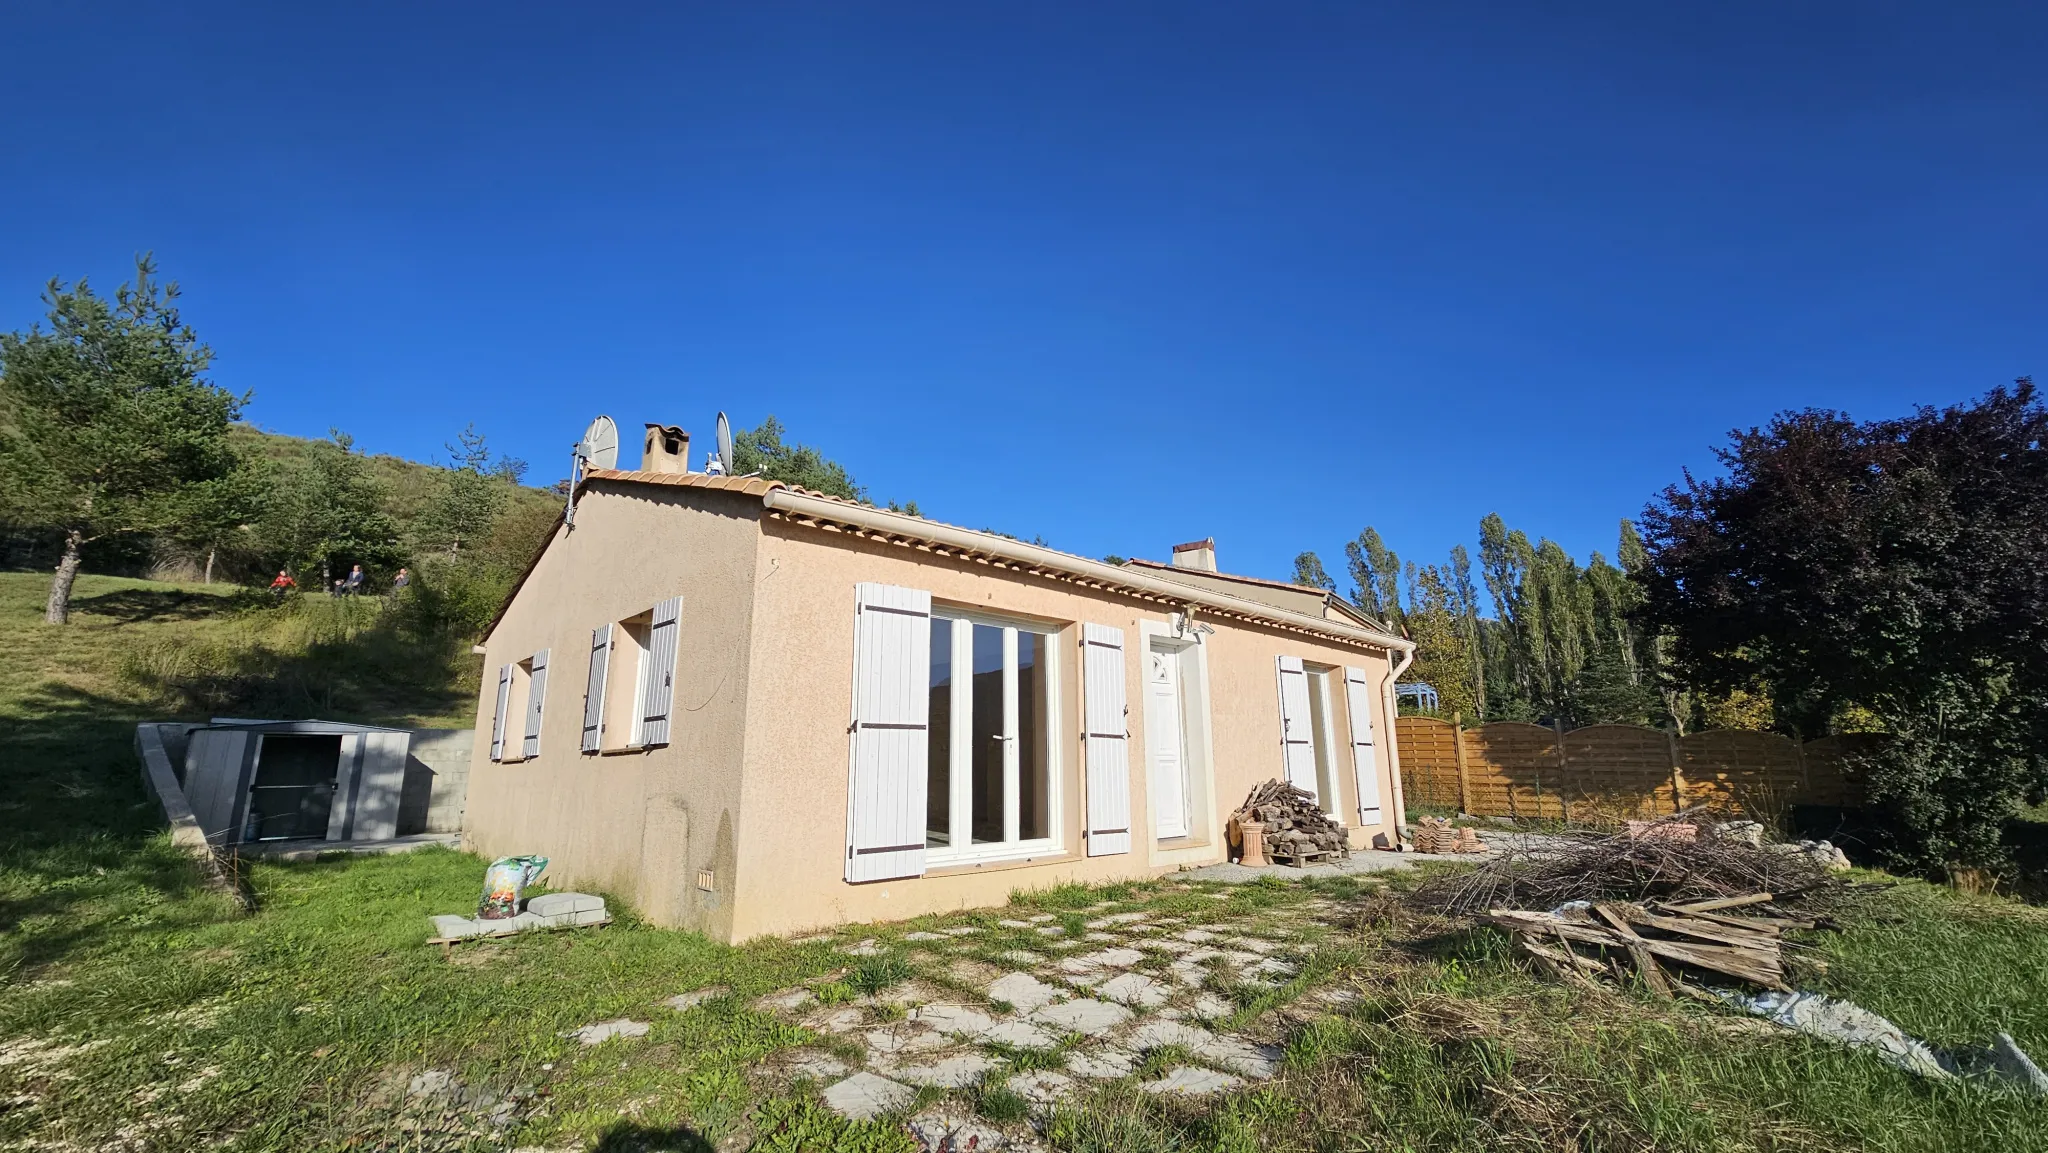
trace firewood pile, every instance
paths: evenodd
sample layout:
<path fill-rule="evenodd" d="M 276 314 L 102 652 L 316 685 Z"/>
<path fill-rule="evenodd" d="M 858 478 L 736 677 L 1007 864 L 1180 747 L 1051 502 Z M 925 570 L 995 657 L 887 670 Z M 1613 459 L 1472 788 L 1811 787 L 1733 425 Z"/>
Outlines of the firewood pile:
<path fill-rule="evenodd" d="M 1348 835 L 1343 825 L 1322 812 L 1314 795 L 1276 778 L 1255 787 L 1235 815 L 1239 822 L 1256 822 L 1264 826 L 1265 854 L 1275 863 L 1296 867 L 1349 859 Z"/>
<path fill-rule="evenodd" d="M 1667 997 L 1676 992 L 1699 993 L 1683 984 L 1682 973 L 1696 970 L 1772 990 L 1787 991 L 1784 957 L 1786 930 L 1819 928 L 1825 921 L 1772 908 L 1773 894 L 1762 892 L 1726 898 L 1687 902 L 1576 902 L 1549 912 L 1493 909 L 1480 919 L 1512 932 L 1521 951 L 1561 980 L 1590 986 L 1604 976 L 1622 984 L 1632 970 L 1650 990 Z"/>
<path fill-rule="evenodd" d="M 1475 854 L 1487 852 L 1487 847 L 1480 839 L 1476 829 L 1454 827 L 1449 819 L 1425 817 L 1420 819 L 1412 831 L 1412 841 L 1417 852 L 1427 854 Z"/>

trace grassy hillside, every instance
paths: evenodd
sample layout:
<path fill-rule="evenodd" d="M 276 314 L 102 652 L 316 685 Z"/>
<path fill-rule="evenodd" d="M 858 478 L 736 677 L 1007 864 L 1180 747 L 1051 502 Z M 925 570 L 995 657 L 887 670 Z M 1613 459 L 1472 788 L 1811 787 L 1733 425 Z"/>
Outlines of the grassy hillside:
<path fill-rule="evenodd" d="M 1347 1150 L 2048 1150 L 2048 1104 L 1967 1085 L 1923 1083 L 1862 1056 L 1694 1005 L 1541 982 L 1489 935 L 1390 914 L 1401 878 L 1222 886 L 1177 880 L 1020 894 L 1010 907 L 733 948 L 640 924 L 615 899 L 613 927 L 468 945 L 450 962 L 424 943 L 428 914 L 473 909 L 484 862 L 457 852 L 252 867 L 250 915 L 197 887 L 189 864 L 170 850 L 128 747 L 135 720 L 228 711 L 433 724 L 467 724 L 476 680 L 466 648 L 409 637 L 404 607 L 314 598 L 282 609 L 238 591 L 83 577 L 74 625 L 51 629 L 37 620 L 46 576 L 0 575 L 0 881 L 0 1148 L 67 1150 L 733 1150 L 910 1153 L 906 1115 L 970 1117 L 1014 1140 L 1083 1153 L 1318 1153 Z M 1004 1083 L 1103 1042 L 1065 1034 L 1051 1051 L 962 1045 L 991 1066 L 980 1087 L 922 1089 L 904 1109 L 867 1124 L 841 1121 L 820 1106 L 824 1063 L 875 1061 L 864 1031 L 903 1027 L 908 1002 L 946 1000 L 998 1018 L 1015 1010 L 988 993 L 990 977 L 1021 965 L 1059 982 L 1053 937 L 1114 936 L 1144 950 L 1200 922 L 1225 926 L 1292 970 L 1270 985 L 1212 970 L 1209 1030 L 1271 1056 L 1277 1075 L 1194 1101 L 1140 1089 L 1170 1068 L 1220 1063 L 1182 1043 L 1155 1046 L 1127 1076 L 1079 1082 L 1056 1108 L 1039 1109 Z M 2036 1054 L 2048 1053 L 2048 918 L 2027 907 L 1908 882 L 1840 932 L 1812 935 L 1801 983 L 1858 1001 L 1941 1045 L 1983 1041 L 2005 1029 Z M 619 1017 L 647 1024 L 645 1035 L 584 1047 L 566 1032 Z M 668 999 L 708 989 L 700 1002 L 679 1010 Z M 769 995 L 811 998 L 791 1009 L 762 1000 Z"/>

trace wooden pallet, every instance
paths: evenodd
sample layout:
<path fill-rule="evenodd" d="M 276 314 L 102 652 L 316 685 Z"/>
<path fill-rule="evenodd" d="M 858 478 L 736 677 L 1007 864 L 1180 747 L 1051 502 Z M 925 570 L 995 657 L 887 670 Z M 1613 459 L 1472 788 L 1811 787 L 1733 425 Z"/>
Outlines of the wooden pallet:
<path fill-rule="evenodd" d="M 1273 863 L 1298 868 L 1322 861 L 1326 858 L 1336 858 L 1337 854 L 1332 850 L 1316 848 L 1306 849 L 1295 849 L 1290 847 L 1278 850 L 1267 848 L 1268 857 Z"/>
<path fill-rule="evenodd" d="M 427 944 L 440 946 L 446 959 L 452 960 L 455 945 L 467 943 L 494 940 L 504 940 L 529 935 L 536 932 L 550 932 L 574 929 L 598 929 L 609 925 L 613 921 L 608 917 L 603 920 L 586 924 L 543 926 L 507 933 L 491 933 L 452 938 L 428 938 Z"/>

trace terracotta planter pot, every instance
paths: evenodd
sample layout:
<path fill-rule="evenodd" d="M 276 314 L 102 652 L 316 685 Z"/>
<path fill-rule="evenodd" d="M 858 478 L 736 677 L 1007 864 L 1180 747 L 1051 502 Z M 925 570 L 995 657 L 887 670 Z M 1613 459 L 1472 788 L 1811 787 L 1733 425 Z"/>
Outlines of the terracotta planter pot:
<path fill-rule="evenodd" d="M 1248 867 L 1263 867 L 1269 864 L 1265 856 L 1263 839 L 1264 825 L 1258 822 L 1240 822 L 1243 839 L 1243 851 L 1240 863 Z"/>

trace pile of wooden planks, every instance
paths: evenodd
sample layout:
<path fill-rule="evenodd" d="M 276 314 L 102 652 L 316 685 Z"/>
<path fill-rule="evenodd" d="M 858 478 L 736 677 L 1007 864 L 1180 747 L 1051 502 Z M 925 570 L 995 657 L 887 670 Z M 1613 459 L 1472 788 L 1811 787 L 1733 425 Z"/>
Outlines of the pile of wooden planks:
<path fill-rule="evenodd" d="M 1235 816 L 1239 822 L 1256 822 L 1264 826 L 1265 853 L 1273 863 L 1297 867 L 1346 859 L 1350 856 L 1346 827 L 1320 810 L 1315 795 L 1275 778 L 1255 787 Z"/>
<path fill-rule="evenodd" d="M 1493 908 L 1481 919 L 1513 932 L 1522 951 L 1561 979 L 1588 985 L 1603 975 L 1621 981 L 1632 967 L 1648 988 L 1664 996 L 1691 991 L 1678 977 L 1690 970 L 1736 979 L 1768 990 L 1790 991 L 1785 979 L 1783 935 L 1787 930 L 1820 928 L 1822 921 L 1766 908 L 1774 897 L 1768 892 L 1681 903 L 1577 902 L 1549 912 Z"/>

